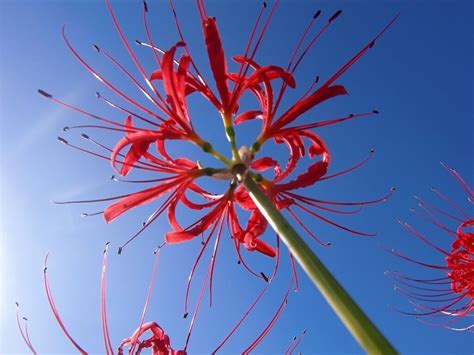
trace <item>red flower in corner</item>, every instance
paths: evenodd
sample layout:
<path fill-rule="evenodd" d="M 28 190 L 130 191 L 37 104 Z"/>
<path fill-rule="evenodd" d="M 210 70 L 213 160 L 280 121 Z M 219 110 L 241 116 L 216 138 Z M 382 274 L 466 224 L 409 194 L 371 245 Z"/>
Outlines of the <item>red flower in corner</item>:
<path fill-rule="evenodd" d="M 403 259 L 424 267 L 431 269 L 436 273 L 436 277 L 428 279 L 408 276 L 399 272 L 388 272 L 397 282 L 395 289 L 408 297 L 415 308 L 415 313 L 403 312 L 401 313 L 430 317 L 434 320 L 421 320 L 426 324 L 443 326 L 452 330 L 474 332 L 474 325 L 469 323 L 469 318 L 474 316 L 474 217 L 467 213 L 453 201 L 437 189 L 432 188 L 433 192 L 455 213 L 447 212 L 445 208 L 440 208 L 429 203 L 417 196 L 419 210 L 410 209 L 424 220 L 434 225 L 447 234 L 452 240 L 450 249 L 441 247 L 438 242 L 428 238 L 406 223 L 399 222 L 416 237 L 440 254 L 444 261 L 434 264 L 403 255 L 393 249 L 392 252 Z M 470 203 L 474 203 L 474 191 L 462 177 L 454 170 L 442 163 L 448 172 L 456 179 L 467 194 L 467 198 Z M 445 219 L 457 224 L 457 228 L 453 229 L 443 222 L 441 218 Z M 467 325 L 457 325 L 467 321 Z"/>
<path fill-rule="evenodd" d="M 140 354 L 143 349 L 150 348 L 153 355 L 186 355 L 186 350 L 174 350 L 171 346 L 169 337 L 159 325 L 155 322 L 144 322 L 147 311 L 149 301 L 152 291 L 158 264 L 160 248 L 155 251 L 155 261 L 149 286 L 146 300 L 138 328 L 133 332 L 132 336 L 125 338 L 117 348 L 117 353 L 121 355 L 125 346 L 129 346 L 129 354 Z M 106 355 L 113 355 L 115 352 L 110 339 L 106 307 L 106 277 L 108 246 L 107 242 L 103 255 L 101 281 L 101 311 L 102 333 Z M 55 304 L 50 287 L 46 263 L 47 263 L 48 255 L 45 260 L 44 275 L 44 285 L 49 305 L 54 316 L 58 324 L 65 335 L 77 351 L 81 354 L 89 354 L 72 336 L 63 321 Z M 29 337 L 27 324 L 23 327 L 21 326 L 18 311 L 19 305 L 17 302 L 17 322 L 19 330 L 25 343 L 31 351 L 35 354 L 37 353 Z M 142 340 L 141 338 L 145 337 L 148 333 L 149 337 Z"/>

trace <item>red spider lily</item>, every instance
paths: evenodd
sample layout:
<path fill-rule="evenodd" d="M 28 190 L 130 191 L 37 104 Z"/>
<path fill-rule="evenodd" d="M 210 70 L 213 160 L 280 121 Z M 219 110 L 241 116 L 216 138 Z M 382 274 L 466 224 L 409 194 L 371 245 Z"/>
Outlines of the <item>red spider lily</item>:
<path fill-rule="evenodd" d="M 185 314 L 187 314 L 187 302 L 189 287 L 196 268 L 212 237 L 216 236 L 207 276 L 209 280 L 212 301 L 212 277 L 224 224 L 229 228 L 240 263 L 252 274 L 267 281 L 273 279 L 251 269 L 244 260 L 240 251 L 241 246 L 274 258 L 277 270 L 279 250 L 262 239 L 268 223 L 243 186 L 239 184 L 245 176 L 251 176 L 280 210 L 285 210 L 312 237 L 325 246 L 303 223 L 293 210 L 298 209 L 326 223 L 358 235 L 372 235 L 343 226 L 322 214 L 328 213 L 341 214 L 356 214 L 364 206 L 385 200 L 391 193 L 379 199 L 360 202 L 344 202 L 323 200 L 296 193 L 295 190 L 311 186 L 321 181 L 344 175 L 365 164 L 374 154 L 352 167 L 340 172 L 328 175 L 331 155 L 323 139 L 310 130 L 317 128 L 375 114 L 376 110 L 322 121 L 290 126 L 305 113 L 322 102 L 347 93 L 344 87 L 334 82 L 370 49 L 397 17 L 317 89 L 318 78 L 286 112 L 280 114 L 278 110 L 287 89 L 296 87 L 294 74 L 302 60 L 320 37 L 342 12 L 338 10 L 315 34 L 311 32 L 321 12 L 315 13 L 296 45 L 286 68 L 273 65 L 262 65 L 255 60 L 256 54 L 279 3 L 275 1 L 264 20 L 265 2 L 259 12 L 243 54 L 232 57 L 238 66 L 234 72 L 229 69 L 215 18 L 209 16 L 202 0 L 196 0 L 210 68 L 217 93 L 205 80 L 188 49 L 172 0 L 170 4 L 180 39 L 166 51 L 156 45 L 150 34 L 148 23 L 148 6 L 144 2 L 143 17 L 147 41 L 136 41 L 139 45 L 150 49 L 156 64 L 153 70 L 147 71 L 140 62 L 121 28 L 110 2 L 106 0 L 106 4 L 120 38 L 143 79 L 144 85 L 112 56 L 95 44 L 95 49 L 115 66 L 153 104 L 153 110 L 141 104 L 125 93 L 98 72 L 74 49 L 63 28 L 62 33 L 67 46 L 79 62 L 101 82 L 129 106 L 123 106 L 98 93 L 97 97 L 121 113 L 118 121 L 100 116 L 62 101 L 42 90 L 38 93 L 57 103 L 99 122 L 100 124 L 65 127 L 65 131 L 78 128 L 94 128 L 124 133 L 112 148 L 83 133 L 84 138 L 106 153 L 96 152 L 70 143 L 61 137 L 60 141 L 73 148 L 109 161 L 117 173 L 124 176 L 139 170 L 159 173 L 160 177 L 148 180 L 115 180 L 133 183 L 151 183 L 155 185 L 133 193 L 100 199 L 63 202 L 61 203 L 114 202 L 103 211 L 87 215 L 103 214 L 106 221 L 110 222 L 128 210 L 154 201 L 169 194 L 150 216 L 136 234 L 120 247 L 119 251 L 151 225 L 166 210 L 172 230 L 165 235 L 166 244 L 184 242 L 201 236 L 203 245 L 191 272 L 186 293 Z M 233 157 L 228 158 L 200 136 L 193 126 L 194 114 L 187 109 L 189 95 L 200 95 L 217 109 L 222 118 L 226 135 L 230 143 Z M 202 167 L 200 163 L 184 157 L 174 158 L 166 144 L 170 139 L 190 142 L 226 165 L 221 168 Z M 262 128 L 250 150 L 244 147 L 237 149 L 234 126 L 256 118 L 262 119 Z M 256 157 L 261 148 L 271 137 L 278 144 L 286 143 L 290 156 L 284 168 L 270 156 Z M 198 179 L 203 177 L 229 180 L 229 187 L 226 191 L 217 193 L 206 191 L 198 185 Z M 178 221 L 177 210 L 179 206 L 203 213 L 197 220 L 185 227 Z M 249 92 L 256 98 L 256 106 L 247 111 L 239 112 L 240 97 Z M 314 160 L 304 173 L 292 178 L 298 163 L 305 154 Z M 274 172 L 273 178 L 265 178 L 259 173 L 272 168 Z M 243 228 L 239 210 L 247 211 L 248 219 Z M 251 349 L 262 339 L 257 338 Z M 297 288 L 296 274 L 293 282 Z"/>
<path fill-rule="evenodd" d="M 143 349 L 150 348 L 153 355 L 185 355 L 186 351 L 182 350 L 174 351 L 170 344 L 170 339 L 159 325 L 154 322 L 150 322 L 144 323 L 149 301 L 151 296 L 154 281 L 157 270 L 160 248 L 157 250 L 151 280 L 149 284 L 147 297 L 140 321 L 140 325 L 131 336 L 123 340 L 117 350 L 117 354 L 123 354 L 123 347 L 130 346 L 129 354 L 140 354 Z M 115 354 L 110 338 L 107 319 L 106 304 L 106 274 L 107 264 L 108 242 L 103 254 L 101 281 L 101 308 L 102 332 L 106 355 Z M 63 321 L 55 304 L 49 282 L 46 263 L 47 263 L 48 255 L 45 260 L 44 275 L 44 285 L 49 305 L 57 322 L 64 334 L 79 353 L 84 354 L 88 353 L 71 335 Z M 31 351 L 35 354 L 37 353 L 30 340 L 26 323 L 23 329 L 20 323 L 18 311 L 19 306 L 17 302 L 17 319 L 18 327 L 24 341 Z M 139 339 L 147 335 L 147 333 L 151 333 L 149 337 L 143 340 Z M 28 319 L 22 318 L 26 321 Z"/>
<path fill-rule="evenodd" d="M 435 264 L 421 261 L 404 255 L 394 250 L 392 252 L 403 259 L 434 270 L 439 273 L 439 277 L 427 279 L 410 277 L 398 272 L 390 272 L 397 282 L 395 289 L 399 292 L 409 297 L 410 301 L 415 307 L 415 313 L 403 312 L 402 313 L 433 317 L 435 321 L 422 321 L 430 325 L 440 325 L 452 330 L 474 332 L 474 324 L 463 326 L 452 325 L 474 316 L 474 234 L 471 230 L 474 226 L 474 218 L 464 211 L 453 201 L 436 189 L 431 189 L 447 205 L 457 213 L 453 214 L 429 203 L 417 196 L 419 210 L 412 209 L 418 216 L 442 230 L 452 239 L 450 249 L 445 249 L 419 232 L 407 223 L 399 222 L 416 237 L 442 255 L 445 263 Z M 474 192 L 471 188 L 455 170 L 441 163 L 460 184 L 466 192 L 470 203 L 474 203 Z M 457 223 L 458 227 L 454 231 L 439 218 L 444 217 Z"/>
<path fill-rule="evenodd" d="M 132 335 L 122 340 L 116 351 L 112 345 L 109 330 L 109 324 L 107 319 L 106 300 L 106 282 L 108 247 L 109 243 L 107 243 L 103 253 L 100 292 L 102 334 L 106 355 L 112 355 L 116 353 L 120 355 L 124 353 L 124 347 L 129 347 L 128 354 L 140 354 L 142 350 L 149 348 L 154 355 L 185 355 L 201 303 L 205 284 L 210 280 L 211 267 L 209 267 L 196 304 L 183 350 L 174 350 L 171 346 L 169 337 L 156 322 L 145 322 L 147 312 L 157 272 L 160 253 L 164 245 L 155 250 L 155 258 L 144 307 L 139 321 L 139 325 Z M 55 303 L 49 281 L 47 264 L 48 254 L 45 260 L 44 273 L 44 285 L 47 297 L 52 313 L 63 333 L 78 352 L 82 354 L 89 353 L 73 337 L 61 317 Z M 291 278 L 288 289 L 280 305 L 271 319 L 259 336 L 249 345 L 248 349 L 254 349 L 268 333 L 288 303 L 289 292 L 295 279 Z M 240 320 L 212 353 L 217 352 L 237 330 L 268 289 L 269 285 L 267 284 Z M 19 304 L 16 302 L 16 316 L 18 328 L 25 343 L 33 354 L 38 354 L 29 337 L 27 322 L 28 318 L 23 317 L 25 324 L 21 326 L 19 311 Z M 295 349 L 303 337 L 304 333 L 296 344 L 290 344 L 291 348 Z M 274 277 L 277 271 L 277 264 L 269 281 Z M 148 338 L 140 339 L 147 336 Z"/>
<path fill-rule="evenodd" d="M 324 221 L 347 230 L 352 231 L 306 208 L 303 204 L 328 212 L 347 214 L 356 211 L 340 211 L 326 206 L 361 206 L 380 201 L 354 202 L 334 202 L 314 199 L 293 193 L 295 189 L 311 186 L 317 182 L 345 174 L 364 164 L 368 159 L 345 171 L 327 176 L 330 159 L 330 153 L 323 140 L 310 129 L 378 113 L 374 111 L 309 124 L 287 127 L 301 115 L 326 99 L 347 92 L 341 85 L 331 85 L 373 45 L 395 19 L 317 90 L 312 85 L 300 99 L 277 119 L 276 113 L 286 89 L 295 86 L 294 72 L 314 43 L 342 12 L 338 10 L 320 30 L 308 40 L 309 33 L 321 12 L 314 15 L 297 44 L 286 69 L 272 65 L 259 65 L 253 59 L 279 2 L 275 2 L 259 33 L 257 29 L 262 19 L 266 4 L 261 8 L 243 55 L 233 57 L 239 65 L 239 72 L 229 72 L 215 18 L 208 16 L 203 1 L 197 1 L 206 48 L 218 95 L 216 95 L 200 73 L 186 45 L 172 1 L 170 3 L 181 40 L 165 52 L 156 46 L 151 38 L 147 20 L 148 8 L 145 2 L 143 12 L 146 35 L 149 43 L 138 41 L 140 45 L 150 47 L 159 68 L 148 75 L 136 56 L 125 36 L 109 1 L 106 3 L 120 38 L 144 79 L 148 89 L 140 83 L 115 59 L 97 46 L 94 47 L 115 65 L 155 106 L 159 114 L 147 109 L 122 92 L 100 74 L 78 54 L 62 31 L 67 46 L 84 67 L 115 93 L 143 113 L 135 113 L 98 94 L 99 98 L 126 115 L 125 123 L 119 123 L 65 103 L 40 89 L 41 94 L 58 103 L 108 125 L 66 127 L 65 130 L 81 127 L 98 128 L 124 132 L 125 136 L 111 149 L 86 135 L 82 136 L 100 148 L 111 153 L 111 157 L 73 145 L 61 138 L 62 143 L 110 161 L 119 174 L 126 175 L 133 169 L 151 171 L 168 175 L 162 178 L 134 182 L 159 183 L 149 188 L 126 195 L 88 201 L 70 201 L 77 203 L 119 200 L 105 209 L 104 218 L 108 223 L 129 209 L 154 201 L 170 191 L 172 193 L 147 221 L 137 235 L 150 225 L 160 214 L 166 210 L 173 230 L 165 236 L 168 243 L 182 242 L 194 238 L 216 225 L 220 215 L 228 222 L 237 241 L 249 250 L 255 250 L 270 256 L 276 256 L 273 248 L 258 238 L 263 234 L 267 223 L 241 186 L 236 187 L 236 173 L 251 174 L 280 208 L 285 209 L 300 223 L 289 207 L 294 206 Z M 227 135 L 233 139 L 232 122 L 239 123 L 258 117 L 263 119 L 262 131 L 250 151 L 243 148 L 231 160 L 214 150 L 211 144 L 203 140 L 193 128 L 191 116 L 187 107 L 187 96 L 197 92 L 214 104 L 223 117 Z M 224 169 L 201 168 L 199 164 L 184 158 L 172 159 L 164 145 L 168 139 L 189 140 L 228 165 Z M 270 156 L 254 160 L 254 155 L 268 138 L 274 138 L 276 143 L 285 143 L 289 149 L 289 161 L 283 169 Z M 226 193 L 214 194 L 206 192 L 195 183 L 196 179 L 204 176 L 231 180 L 230 187 Z M 207 213 L 193 224 L 184 228 L 178 223 L 175 210 L 179 202 L 194 210 L 208 209 Z M 285 183 L 307 151 L 310 158 L 321 157 L 320 161 L 313 163 L 306 172 Z M 238 113 L 239 99 L 248 90 L 257 97 L 258 109 Z M 240 227 L 234 203 L 251 213 L 246 228 Z M 249 170 L 262 171 L 272 167 L 276 174 L 271 181 Z M 189 191 L 208 202 L 194 203 L 186 196 Z M 281 78 L 282 84 L 275 100 L 273 81 Z M 138 127 L 132 123 L 132 118 L 150 124 L 151 128 Z M 153 82 L 161 82 L 164 92 L 162 95 Z M 179 48 L 184 48 L 184 54 L 177 60 L 176 53 Z M 311 143 L 306 149 L 304 139 Z M 154 142 L 156 153 L 150 148 Z M 128 152 L 121 153 L 128 146 Z"/>
<path fill-rule="evenodd" d="M 186 355 L 186 350 L 173 350 L 170 344 L 170 339 L 159 325 L 154 322 L 150 322 L 144 323 L 149 301 L 151 296 L 154 281 L 157 270 L 160 248 L 157 250 L 151 280 L 149 284 L 147 297 L 141 317 L 139 326 L 131 336 L 123 340 L 117 350 L 117 354 L 123 354 L 123 348 L 129 345 L 129 354 L 140 354 L 143 349 L 150 348 L 153 355 Z M 106 274 L 107 264 L 108 242 L 103 254 L 101 281 L 101 308 L 102 332 L 106 354 L 110 355 L 115 353 L 110 339 L 106 308 Z M 44 271 L 44 285 L 49 305 L 57 322 L 64 334 L 79 353 L 84 354 L 88 353 L 72 336 L 65 325 L 55 304 L 49 282 L 46 263 L 49 256 L 46 256 Z M 26 325 L 23 331 L 19 321 L 18 310 L 17 315 L 18 326 L 22 336 L 26 344 L 35 355 L 36 351 L 30 341 Z M 147 333 L 151 333 L 149 337 L 143 340 L 139 339 L 147 335 Z"/>

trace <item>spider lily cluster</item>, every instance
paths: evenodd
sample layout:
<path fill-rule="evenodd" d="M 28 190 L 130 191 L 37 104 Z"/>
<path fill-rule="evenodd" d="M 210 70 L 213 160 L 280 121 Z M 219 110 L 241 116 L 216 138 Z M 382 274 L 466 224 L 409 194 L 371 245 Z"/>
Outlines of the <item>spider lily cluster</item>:
<path fill-rule="evenodd" d="M 402 294 L 407 296 L 414 307 L 415 312 L 399 311 L 406 314 L 415 315 L 421 321 L 430 325 L 442 326 L 455 331 L 467 331 L 474 332 L 474 325 L 469 320 L 474 314 L 474 217 L 464 210 L 456 203 L 436 188 L 431 189 L 441 199 L 444 204 L 441 208 L 426 201 L 420 197 L 416 196 L 419 208 L 410 210 L 427 222 L 435 226 L 448 236 L 450 243 L 450 248 L 442 248 L 443 242 L 425 236 L 408 223 L 400 222 L 410 233 L 441 255 L 439 263 L 432 263 L 407 256 L 393 249 L 392 252 L 403 259 L 434 271 L 436 277 L 432 278 L 413 277 L 399 272 L 388 272 L 396 281 L 395 289 Z M 469 203 L 474 204 L 474 191 L 456 170 L 442 164 L 460 185 L 466 193 Z M 456 227 L 452 228 L 453 223 Z"/>

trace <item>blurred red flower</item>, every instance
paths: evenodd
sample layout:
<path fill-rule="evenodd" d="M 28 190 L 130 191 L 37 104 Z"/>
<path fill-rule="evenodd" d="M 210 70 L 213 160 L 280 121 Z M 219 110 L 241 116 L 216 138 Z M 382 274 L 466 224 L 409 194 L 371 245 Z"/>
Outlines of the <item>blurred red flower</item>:
<path fill-rule="evenodd" d="M 150 348 L 153 355 L 186 355 L 186 350 L 173 350 L 170 344 L 170 339 L 159 325 L 155 322 L 144 322 L 156 274 L 158 264 L 160 248 L 155 251 L 156 255 L 151 279 L 148 288 L 148 293 L 138 328 L 134 332 L 131 337 L 125 338 L 117 348 L 117 354 L 123 354 L 123 348 L 128 345 L 130 354 L 140 354 L 143 349 Z M 108 242 L 103 253 L 101 281 L 101 311 L 102 331 L 106 355 L 113 355 L 115 352 L 110 339 L 106 307 L 106 276 L 107 264 Z M 63 321 L 55 304 L 50 287 L 47 269 L 47 256 L 45 261 L 44 274 L 44 285 L 49 305 L 54 316 L 57 322 L 64 334 L 79 353 L 84 354 L 88 353 L 71 335 Z M 16 314 L 18 327 L 23 339 L 30 350 L 35 354 L 37 353 L 29 337 L 27 325 L 25 317 L 25 326 L 22 327 L 19 319 L 18 304 L 16 302 L 17 308 Z M 149 337 L 143 340 L 139 339 L 146 336 L 148 332 L 151 333 Z"/>
<path fill-rule="evenodd" d="M 444 258 L 444 262 L 434 264 L 409 257 L 393 249 L 392 252 L 403 259 L 433 270 L 437 273 L 438 277 L 426 279 L 418 277 L 414 278 L 398 272 L 388 272 L 396 281 L 395 289 L 408 297 L 415 308 L 415 313 L 400 311 L 403 313 L 434 318 L 428 321 L 418 318 L 426 324 L 442 326 L 452 330 L 474 332 L 474 324 L 458 326 L 457 324 L 467 321 L 474 315 L 474 235 L 473 231 L 474 219 L 457 204 L 435 188 L 431 188 L 433 192 L 440 197 L 445 205 L 453 210 L 454 214 L 429 203 L 417 196 L 416 197 L 420 210 L 410 209 L 424 220 L 434 225 L 447 234 L 453 240 L 449 249 L 441 247 L 431 239 L 425 236 L 407 223 L 399 222 L 417 238 L 440 254 Z M 465 180 L 454 170 L 441 163 L 445 168 L 459 183 L 466 193 L 469 202 L 474 204 L 474 192 Z M 440 217 L 457 224 L 457 228 L 453 229 L 443 222 Z"/>

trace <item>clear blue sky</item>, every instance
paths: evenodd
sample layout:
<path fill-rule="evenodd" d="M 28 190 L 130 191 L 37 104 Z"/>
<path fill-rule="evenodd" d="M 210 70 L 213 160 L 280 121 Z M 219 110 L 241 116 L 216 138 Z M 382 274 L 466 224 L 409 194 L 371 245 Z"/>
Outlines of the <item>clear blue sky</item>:
<path fill-rule="evenodd" d="M 324 78 L 340 66 L 400 11 L 401 17 L 368 54 L 337 82 L 344 84 L 351 95 L 332 100 L 304 117 L 304 121 L 317 120 L 378 108 L 381 115 L 318 130 L 333 154 L 333 173 L 360 160 L 374 147 L 377 152 L 373 161 L 352 175 L 319 184 L 307 192 L 311 196 L 342 200 L 369 199 L 384 194 L 392 184 L 398 187 L 397 193 L 389 202 L 365 209 L 361 215 L 338 220 L 356 228 L 378 232 L 377 238 L 362 239 L 305 217 L 306 224 L 333 245 L 324 249 L 312 244 L 319 256 L 401 352 L 468 354 L 474 348 L 472 334 L 460 334 L 424 325 L 389 309 L 388 303 L 410 311 L 404 296 L 394 293 L 391 281 L 382 274 L 388 269 L 399 269 L 413 274 L 421 268 L 404 263 L 383 250 L 382 246 L 393 247 L 434 262 L 437 256 L 399 227 L 396 218 L 408 219 L 433 238 L 445 237 L 407 212 L 414 203 L 413 194 L 429 195 L 433 184 L 466 207 L 464 194 L 438 163 L 445 160 L 473 184 L 473 92 L 472 3 L 466 1 L 282 1 L 256 58 L 261 62 L 285 66 L 297 39 L 313 12 L 321 7 L 325 20 L 340 7 L 344 12 L 308 56 L 296 75 L 298 93 L 302 93 L 317 73 Z M 108 164 L 71 150 L 55 141 L 63 126 L 87 123 L 86 119 L 40 97 L 35 91 L 40 87 L 73 104 L 106 115 L 117 114 L 96 100 L 95 91 L 108 91 L 82 69 L 68 52 L 59 34 L 62 24 L 66 24 L 70 39 L 89 61 L 136 97 L 140 97 L 113 68 L 90 47 L 94 42 L 111 52 L 128 66 L 132 67 L 102 1 L 21 1 L 5 0 L 0 2 L 1 120 L 1 230 L 0 353 L 27 353 L 15 324 L 14 301 L 20 301 L 22 314 L 28 317 L 31 341 L 41 353 L 70 353 L 74 350 L 59 330 L 48 307 L 42 284 L 43 255 L 50 251 L 49 271 L 56 303 L 71 333 L 88 352 L 103 353 L 99 306 L 99 284 L 102 247 L 111 240 L 112 252 L 137 229 L 151 210 L 150 206 L 135 210 L 108 226 L 99 218 L 80 218 L 81 212 L 93 212 L 101 206 L 55 206 L 49 200 L 103 197 L 135 188 L 110 181 L 111 169 Z M 360 349 L 319 294 L 300 271 L 301 290 L 292 296 L 278 324 L 256 351 L 260 353 L 283 353 L 294 335 L 306 327 L 309 332 L 299 348 L 303 353 L 361 353 Z M 152 252 L 168 229 L 166 218 L 162 218 L 120 256 L 110 253 L 108 281 L 108 309 L 113 344 L 132 333 L 138 324 L 153 260 Z M 209 353 L 263 286 L 236 264 L 236 256 L 229 239 L 224 238 L 218 255 L 213 309 L 203 306 L 188 352 Z M 181 319 L 186 278 L 200 245 L 198 240 L 164 250 L 148 318 L 162 324 L 177 349 L 184 343 L 189 320 Z M 208 14 L 216 15 L 227 57 L 243 52 L 248 33 L 260 5 L 255 1 L 208 1 Z M 284 292 L 290 272 L 287 256 L 283 256 L 281 271 L 264 300 L 245 325 L 226 346 L 222 353 L 236 353 L 244 348 L 271 317 Z M 208 74 L 195 2 L 177 1 L 177 8 L 185 36 L 200 67 Z M 148 1 L 154 41 L 167 49 L 177 40 L 170 12 L 163 1 Z M 145 39 L 139 2 L 113 1 L 128 39 Z M 210 139 L 222 133 L 217 115 L 196 104 L 203 121 L 197 125 Z M 150 52 L 136 48 L 148 71 L 154 70 Z M 249 257 L 263 271 L 271 266 L 265 258 Z M 68 140 L 85 144 L 77 131 L 65 134 Z M 242 138 L 256 133 L 251 125 L 237 132 Z M 189 146 L 178 146 L 176 155 L 185 155 Z M 193 293 L 204 274 L 201 267 Z M 86 131 L 99 138 L 104 132 Z M 252 143 L 241 138 L 239 145 Z"/>

